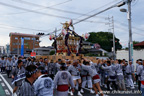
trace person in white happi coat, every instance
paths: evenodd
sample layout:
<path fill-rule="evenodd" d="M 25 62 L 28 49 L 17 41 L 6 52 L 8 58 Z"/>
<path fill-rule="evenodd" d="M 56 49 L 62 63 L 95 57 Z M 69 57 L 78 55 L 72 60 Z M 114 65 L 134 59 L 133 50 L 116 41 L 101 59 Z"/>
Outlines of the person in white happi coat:
<path fill-rule="evenodd" d="M 43 66 L 44 65 L 44 61 L 43 58 L 40 58 L 38 63 L 39 65 L 37 66 Z"/>
<path fill-rule="evenodd" d="M 139 66 L 138 64 L 136 74 L 137 75 L 138 83 L 138 90 L 142 89 L 141 88 L 141 69 L 143 65 L 142 66 L 142 61 L 138 61 Z"/>
<path fill-rule="evenodd" d="M 85 87 L 87 82 L 87 78 L 85 77 L 89 74 L 88 73 L 87 71 L 82 69 L 81 72 L 82 85 L 81 93 L 84 93 L 84 90 L 83 90 Z"/>
<path fill-rule="evenodd" d="M 48 63 L 48 59 L 46 57 L 44 60 L 44 64 L 41 66 L 44 67 L 45 71 L 45 74 L 48 74 L 48 70 L 49 66 Z"/>
<path fill-rule="evenodd" d="M 129 63 L 126 67 L 126 72 L 127 78 L 126 82 L 127 80 L 127 87 L 131 87 L 131 89 L 132 89 L 136 88 L 134 87 L 134 83 L 132 77 L 132 75 L 135 80 L 134 73 L 134 64 L 133 66 L 132 61 L 129 61 Z"/>
<path fill-rule="evenodd" d="M 54 84 L 52 79 L 46 74 L 45 73 L 44 67 L 40 66 L 37 68 L 37 70 L 36 75 L 37 73 L 38 79 L 34 82 L 33 86 L 34 84 L 34 92 L 36 96 L 53 96 L 53 90 Z"/>
<path fill-rule="evenodd" d="M 18 59 L 17 57 L 14 57 L 13 62 L 13 68 L 15 68 L 18 64 L 17 65 Z"/>
<path fill-rule="evenodd" d="M 75 88 L 74 83 L 71 75 L 67 70 L 66 72 L 66 67 L 67 67 L 65 63 L 62 63 L 60 68 L 61 70 L 57 72 L 57 73 L 54 79 L 54 89 L 57 89 L 56 94 L 56 96 L 68 96 L 68 94 L 69 84 L 70 84 L 72 92 L 74 92 L 74 86 Z"/>
<path fill-rule="evenodd" d="M 17 67 L 15 67 L 12 71 L 12 79 L 14 79 L 18 76 L 24 73 L 25 73 L 25 67 L 24 69 L 22 60 L 18 60 L 18 62 L 16 63 L 18 63 Z M 22 80 L 17 81 L 13 84 L 15 84 L 14 90 L 13 88 L 13 93 L 15 93 L 19 87 L 20 85 L 21 87 L 22 81 L 24 79 L 20 79 Z"/>
<path fill-rule="evenodd" d="M 95 93 L 92 89 L 93 85 L 92 87 L 92 79 L 87 70 L 83 70 L 82 68 L 81 72 L 82 84 L 81 94 L 82 93 L 84 93 L 84 90 L 83 90 L 85 87 L 87 83 L 88 88 L 90 89 L 90 93 L 93 93 L 91 94 Z"/>
<path fill-rule="evenodd" d="M 75 87 L 78 82 L 78 94 L 76 95 L 81 96 L 82 96 L 81 91 L 80 93 L 81 87 L 81 82 L 80 71 L 80 67 L 78 63 L 80 62 L 78 60 L 74 60 L 72 66 L 71 64 L 68 68 L 68 70 L 71 74 L 75 85 Z M 70 94 L 73 95 L 72 91 Z"/>
<path fill-rule="evenodd" d="M 55 63 L 55 68 L 56 72 L 54 73 L 57 73 L 60 69 L 60 65 L 61 67 L 60 63 L 61 65 L 62 61 L 61 59 L 58 59 L 57 63 Z"/>
<path fill-rule="evenodd" d="M 116 77 L 115 66 L 112 66 L 110 61 L 105 62 L 107 63 L 107 66 L 102 66 L 102 70 L 103 69 L 108 72 L 108 77 L 109 75 L 107 85 L 107 89 L 110 90 L 110 86 L 109 86 L 111 82 L 114 86 L 116 91 L 117 90 L 118 90 L 116 83 Z"/>
<path fill-rule="evenodd" d="M 99 93 L 100 91 L 101 96 L 105 96 L 104 95 L 101 88 L 99 82 L 100 84 L 100 78 L 95 67 L 95 65 L 98 65 L 95 63 L 90 63 L 90 61 L 89 61 L 85 59 L 84 60 L 83 62 L 82 60 L 83 64 L 81 63 L 80 65 L 83 67 L 81 68 L 88 71 L 90 76 L 91 76 L 93 84 L 93 89 L 95 90 L 96 96 L 99 96 L 97 90 L 98 88 Z"/>
<path fill-rule="evenodd" d="M 8 78 L 12 78 L 10 77 L 10 73 L 12 70 L 13 64 L 13 60 L 12 62 L 11 57 L 8 57 L 7 61 L 6 62 L 6 70 Z"/>
<path fill-rule="evenodd" d="M 136 68 L 135 72 L 137 73 L 138 68 L 139 64 L 139 60 L 136 60 Z M 138 75 L 136 74 L 135 78 L 136 76 L 136 84 L 138 81 Z"/>
<path fill-rule="evenodd" d="M 124 77 L 123 73 L 122 68 L 124 65 L 122 62 L 122 60 L 118 60 L 118 64 L 116 66 L 116 71 L 118 84 L 120 90 L 126 90 L 125 85 Z"/>
<path fill-rule="evenodd" d="M 1 71 L 2 73 L 6 71 L 5 70 L 6 61 L 4 57 L 1 57 L 0 64 L 1 62 Z"/>
<path fill-rule="evenodd" d="M 90 93 L 93 93 L 91 94 L 95 93 L 92 89 L 93 85 L 92 87 L 92 80 L 91 76 L 90 76 L 88 71 L 83 69 L 81 69 L 81 74 L 82 82 L 82 86 L 81 93 L 84 93 L 84 90 L 83 90 L 85 87 L 87 83 L 87 87 L 90 89 Z M 99 66 L 96 66 L 96 71 L 98 68 L 97 67 Z M 98 64 L 97 63 L 97 65 L 98 65 Z"/>
<path fill-rule="evenodd" d="M 142 96 L 144 96 L 144 61 L 143 59 L 142 64 L 143 65 L 139 66 L 138 74 L 140 75 L 141 87 Z"/>
<path fill-rule="evenodd" d="M 22 60 L 22 57 L 20 55 L 19 57 L 15 57 L 15 63 L 13 65 L 14 68 L 18 66 L 18 60 Z"/>

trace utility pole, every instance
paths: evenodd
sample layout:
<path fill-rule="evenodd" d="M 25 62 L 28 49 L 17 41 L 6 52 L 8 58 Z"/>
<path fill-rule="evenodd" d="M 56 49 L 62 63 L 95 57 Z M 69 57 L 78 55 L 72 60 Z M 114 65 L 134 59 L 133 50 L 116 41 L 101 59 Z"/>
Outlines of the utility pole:
<path fill-rule="evenodd" d="M 132 33 L 131 20 L 131 4 L 132 0 L 128 0 L 127 2 L 128 6 L 128 17 L 129 31 L 129 60 L 131 60 L 132 62 L 133 58 L 132 60 L 133 54 L 133 44 L 132 37 Z"/>
<path fill-rule="evenodd" d="M 114 26 L 114 19 L 112 15 L 112 25 L 113 37 L 113 52 L 114 60 L 116 60 L 115 47 L 115 39 Z"/>
<path fill-rule="evenodd" d="M 57 33 L 56 35 L 57 32 L 57 28 L 55 28 L 55 39 L 57 36 L 56 37 Z M 55 48 L 55 54 L 56 56 L 56 51 L 57 51 Z"/>
<path fill-rule="evenodd" d="M 57 32 L 57 28 L 55 28 L 55 39 L 57 36 L 56 37 L 57 33 L 56 35 Z"/>
<path fill-rule="evenodd" d="M 115 47 L 115 41 L 114 28 L 114 17 L 113 16 L 110 18 L 111 17 L 105 18 L 109 20 L 109 23 L 106 23 L 109 25 L 110 29 L 109 30 L 113 29 L 112 30 L 113 36 L 113 60 L 116 60 L 116 56 Z"/>
<path fill-rule="evenodd" d="M 126 2 L 128 5 L 128 10 L 127 10 L 123 8 L 119 10 L 122 12 L 127 12 L 128 25 L 129 33 L 129 41 L 128 45 L 129 49 L 129 60 L 133 62 L 133 47 L 132 34 L 132 29 L 131 25 L 132 27 L 131 22 L 131 4 L 132 0 L 127 0 Z"/>

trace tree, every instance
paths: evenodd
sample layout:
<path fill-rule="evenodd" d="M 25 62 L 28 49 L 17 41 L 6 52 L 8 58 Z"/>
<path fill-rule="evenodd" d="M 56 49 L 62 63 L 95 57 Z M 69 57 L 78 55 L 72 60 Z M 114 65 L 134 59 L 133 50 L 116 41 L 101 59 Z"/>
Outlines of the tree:
<path fill-rule="evenodd" d="M 50 51 L 50 55 L 54 55 L 55 54 L 55 50 L 51 50 L 53 51 Z"/>
<path fill-rule="evenodd" d="M 133 46 L 135 50 L 136 49 L 141 49 L 141 47 L 139 46 Z M 133 45 L 140 43 L 139 41 L 133 41 Z"/>
<path fill-rule="evenodd" d="M 96 43 L 100 44 L 101 48 L 109 52 L 113 51 L 112 50 L 113 44 L 113 33 L 107 32 L 96 32 L 98 33 L 94 32 L 90 32 L 90 35 L 87 41 L 92 43 Z M 122 47 L 123 46 L 119 43 L 119 39 L 115 37 L 115 49 L 118 50 L 116 49 L 121 49 Z"/>
<path fill-rule="evenodd" d="M 138 41 L 133 41 L 133 45 L 136 44 L 141 43 Z"/>

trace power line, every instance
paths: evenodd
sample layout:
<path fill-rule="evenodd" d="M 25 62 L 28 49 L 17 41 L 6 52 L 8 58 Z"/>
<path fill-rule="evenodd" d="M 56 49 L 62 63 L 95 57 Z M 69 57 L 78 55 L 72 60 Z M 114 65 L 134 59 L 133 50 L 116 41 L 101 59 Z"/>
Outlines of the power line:
<path fill-rule="evenodd" d="M 134 4 L 131 6 L 135 6 L 139 1 L 140 0 L 134 0 Z"/>
<path fill-rule="evenodd" d="M 12 28 L 20 29 L 29 30 L 41 32 L 47 32 L 51 29 L 46 30 L 36 29 L 29 28 L 21 27 L 12 26 L 3 24 L 0 24 L 0 25 L 5 26 L 4 29 L 5 27 L 9 28 L 10 26 L 10 30 Z"/>
<path fill-rule="evenodd" d="M 135 32 L 132 33 L 139 35 L 144 36 L 144 34 L 139 33 Z"/>
<path fill-rule="evenodd" d="M 87 14 L 99 9 L 104 7 L 118 0 L 115 0 L 106 4 L 105 5 L 91 11 L 86 14 L 76 12 L 64 10 L 55 8 L 53 8 L 41 5 L 29 2 L 20 0 L 21 1 L 17 0 L 11 0 L 17 2 L 21 2 L 28 5 L 36 6 L 37 7 L 38 6 L 49 9 L 55 10 L 61 12 L 69 13 L 77 15 L 84 15 L 89 16 Z"/>
<path fill-rule="evenodd" d="M 67 1 L 56 4 L 50 6 L 48 7 L 53 7 L 59 5 L 69 2 L 71 1 L 69 0 L 67 0 Z M 13 15 L 18 14 L 27 13 L 29 12 L 21 12 L 17 13 L 13 13 L 3 14 L 4 15 Z M 36 9 L 39 10 L 41 9 Z M 42 9 L 44 9 L 43 7 Z M 0 15 L 2 15 L 1 13 Z"/>
<path fill-rule="evenodd" d="M 52 16 L 65 19 L 71 19 L 71 18 L 60 16 L 58 16 L 50 14 L 39 12 L 27 9 L 20 7 L 15 6 L 8 4 L 0 2 L 0 4 L 6 6 L 18 9 L 27 11 L 36 13 L 46 15 Z M 87 19 L 88 19 L 94 16 L 103 12 L 116 6 L 118 5 L 114 5 L 110 7 L 108 7 L 108 8 L 101 11 L 95 14 L 83 19 L 78 21 L 79 22 L 73 23 L 76 24 L 80 22 L 84 21 Z M 87 22 L 96 22 L 94 21 L 85 21 Z M 74 20 L 76 20 L 75 18 Z M 102 23 L 104 23 L 103 21 Z"/>
<path fill-rule="evenodd" d="M 55 10 L 61 12 L 70 13 L 80 15 L 83 13 L 80 13 L 69 11 L 64 10 L 55 8 L 49 7 L 42 5 L 37 4 L 25 1 L 19 0 L 21 1 L 17 0 L 11 0 L 13 1 L 21 3 L 19 2 L 21 2 L 28 5 L 36 6 L 37 8 L 37 6 L 42 7 L 48 9 Z M 41 9 L 36 9 L 39 10 Z M 69 0 L 69 1 L 70 1 L 71 0 Z"/>
<path fill-rule="evenodd" d="M 36 6 L 37 8 L 37 6 L 44 7 L 41 9 L 45 9 L 45 8 L 50 9 L 61 12 L 74 14 L 77 15 L 82 15 L 80 17 L 84 16 L 89 16 L 91 15 L 87 15 L 90 13 L 104 7 L 118 0 L 115 0 L 104 5 L 89 12 L 84 14 L 82 13 L 75 12 L 71 11 L 64 10 L 55 8 L 50 8 L 54 6 L 48 6 L 50 7 L 46 6 L 45 6 L 33 3 L 25 1 L 20 0 L 22 1 L 17 0 L 13 0 L 11 1 L 19 2 L 20 4 L 20 2 L 24 3 L 28 5 Z M 28 13 L 26 12 L 22 12 L 18 13 L 14 13 L 4 14 L 7 15 L 11 15 L 15 14 Z M 98 18 L 104 18 L 106 17 L 102 17 L 98 16 Z M 39 9 L 35 9 L 37 10 L 32 10 L 34 11 L 41 10 Z M 70 1 L 72 0 L 69 0 L 66 2 Z M 65 2 L 64 1 L 64 3 L 65 3 Z M 30 12 L 30 11 L 29 10 L 29 12 Z M 78 18 L 79 18 L 79 17 L 78 17 Z"/>
<path fill-rule="evenodd" d="M 108 10 L 117 6 L 116 4 L 114 5 L 113 5 L 103 10 L 92 15 L 80 20 L 79 21 L 74 23 L 75 24 L 77 24 L 86 20 L 95 16 Z"/>
<path fill-rule="evenodd" d="M 25 1 L 19 0 L 11 0 L 19 3 L 20 3 L 20 2 L 28 5 L 37 6 L 35 7 L 39 6 L 44 8 L 37 9 L 32 11 L 35 11 L 45 9 L 50 9 L 60 11 L 65 11 L 63 10 L 58 9 L 54 8 L 50 8 L 52 7 L 66 3 L 71 1 L 73 0 L 68 0 L 54 5 L 50 6 L 45 6 L 33 3 Z M 10 15 L 13 14 L 17 14 L 28 13 L 26 12 L 20 12 L 18 13 L 10 13 Z"/>
<path fill-rule="evenodd" d="M 79 18 L 85 16 L 89 16 L 87 14 L 91 13 L 104 7 L 118 0 L 114 0 L 114 1 L 108 3 L 102 6 L 91 11 L 81 15 L 82 16 L 76 17 Z M 106 17 L 102 17 L 100 18 L 104 18 Z M 98 15 L 97 17 L 99 17 Z"/>
<path fill-rule="evenodd" d="M 10 27 L 10 30 L 12 28 L 24 29 L 24 30 L 42 31 L 42 32 L 47 32 L 48 30 L 39 30 L 39 29 L 25 28 L 25 27 L 8 26 L 10 25 L 0 24 L 1 25 L 6 27 L 1 27 L 1 28 L 9 28 Z M 49 30 L 50 30 L 50 29 Z"/>
<path fill-rule="evenodd" d="M 116 23 L 122 24 L 120 25 L 124 26 L 129 26 L 127 24 L 120 22 L 116 20 L 115 19 Z M 136 27 L 132 27 L 133 29 L 141 31 L 144 31 L 144 30 Z"/>
<path fill-rule="evenodd" d="M 0 25 L 0 28 L 5 29 L 11 29 L 12 27 L 11 28 L 7 26 L 5 27 L 1 27 Z M 46 36 L 51 34 L 55 32 L 50 32 L 46 34 Z M 36 30 L 35 29 L 35 31 L 36 31 Z"/>
<path fill-rule="evenodd" d="M 78 20 L 80 19 L 77 19 L 66 17 L 56 15 L 45 13 L 40 12 L 28 9 L 16 6 L 8 4 L 1 2 L 0 3 L 0 4 L 5 6 L 10 7 L 21 10 L 23 10 L 35 13 L 49 16 L 60 18 L 65 19 L 69 19 Z M 87 20 L 87 21 L 84 22 L 97 23 L 107 23 L 105 22 L 100 22 Z"/>
<path fill-rule="evenodd" d="M 45 15 L 50 16 L 61 18 L 66 19 L 71 19 L 71 18 L 60 16 L 55 15 L 46 13 L 39 12 L 37 11 L 24 8 L 12 5 L 1 2 L 0 3 L 1 5 L 13 8 L 26 11 L 36 13 Z"/>
<path fill-rule="evenodd" d="M 77 15 L 87 15 L 82 13 L 72 12 L 71 11 L 69 13 L 77 14 Z M 85 21 L 85 22 L 90 22 L 90 23 L 105 23 L 105 22 L 97 22 L 97 21 Z M 105 6 L 113 2 L 108 3 L 108 4 L 104 5 Z M 63 2 L 63 3 L 59 3 L 60 4 L 66 3 L 66 2 Z M 93 11 L 91 11 L 92 12 L 96 10 L 95 8 Z M 19 14 L 19 13 L 14 13 L 14 14 Z M 100 18 L 105 18 L 105 17 L 100 17 Z M 63 12 L 67 12 L 67 11 L 63 11 Z M 46 7 L 47 8 L 46 6 L 43 6 L 43 7 Z M 60 31 L 61 29 L 57 30 Z M 100 8 L 97 8 L 97 9 L 100 9 Z M 74 19 L 74 20 L 77 20 L 77 19 Z M 70 1 L 68 0 L 67 2 Z M 52 6 L 50 6 L 51 8 Z M 23 13 L 25 13 L 24 11 Z M 38 31 L 40 31 L 39 29 Z M 102 8 L 103 6 L 101 7 Z M 21 28 L 24 29 L 24 28 Z M 37 30 L 34 30 L 37 31 Z M 43 31 L 43 32 L 45 32 Z M 58 4 L 57 4 L 58 5 Z M 42 7 L 42 6 L 41 6 Z M 89 12 L 90 13 L 90 12 Z M 10 15 L 10 14 L 9 14 Z M 69 18 L 70 19 L 70 18 Z M 33 30 L 33 29 L 32 30 Z M 53 32 L 52 33 L 53 33 Z"/>
<path fill-rule="evenodd" d="M 81 17 L 85 15 L 88 16 L 86 15 L 94 11 L 104 7 L 114 2 L 114 1 L 118 1 L 116 0 L 113 1 L 108 3 L 102 6 L 91 11 L 87 13 L 83 14 L 80 16 L 76 18 L 76 19 Z M 61 30 L 60 28 L 58 31 L 57 29 L 57 32 Z M 105 17 L 101 17 L 104 18 L 105 20 Z"/>
<path fill-rule="evenodd" d="M 128 32 L 128 29 L 126 29 L 116 25 L 118 29 L 121 29 L 127 32 Z M 144 34 L 139 33 L 137 32 L 132 32 L 135 34 L 139 35 L 144 36 Z"/>
<path fill-rule="evenodd" d="M 95 16 L 108 10 L 115 7 L 120 7 L 126 4 L 126 2 L 125 1 L 121 1 L 117 3 L 99 12 L 89 16 L 83 19 L 79 20 L 80 21 L 73 23 L 76 24 L 82 22 L 86 20 Z"/>
<path fill-rule="evenodd" d="M 117 4 L 122 3 L 120 2 L 116 3 L 116 4 L 109 7 L 95 14 L 85 18 L 78 21 L 79 22 L 74 23 L 74 25 L 81 22 L 85 21 L 85 20 L 95 16 L 96 15 L 97 15 L 112 8 L 118 6 Z M 93 11 L 89 12 L 90 13 Z M 79 17 L 78 16 L 78 18 L 79 18 Z M 61 29 L 60 28 L 60 30 L 61 30 Z"/>

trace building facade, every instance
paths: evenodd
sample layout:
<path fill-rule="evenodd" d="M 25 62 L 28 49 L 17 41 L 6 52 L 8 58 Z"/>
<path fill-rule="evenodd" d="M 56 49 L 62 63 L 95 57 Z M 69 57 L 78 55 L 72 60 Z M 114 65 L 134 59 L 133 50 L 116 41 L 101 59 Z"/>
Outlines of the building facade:
<path fill-rule="evenodd" d="M 108 52 L 101 48 L 99 44 L 97 43 L 94 44 L 90 42 L 83 41 L 82 44 L 83 44 L 81 53 L 84 54 L 90 54 L 100 56 L 105 56 L 103 55 L 108 54 Z"/>
<path fill-rule="evenodd" d="M 28 34 L 18 33 L 11 33 L 9 34 L 10 38 L 10 53 L 13 54 L 20 54 L 21 44 L 21 39 L 23 36 L 24 40 L 24 49 L 25 51 L 23 52 L 25 52 L 24 55 L 27 51 L 26 50 L 28 50 L 29 53 L 31 51 L 35 48 L 39 48 L 40 47 L 39 44 L 40 43 L 39 39 L 39 35 Z"/>
<path fill-rule="evenodd" d="M 51 51 L 55 51 L 54 47 L 50 46 L 46 47 L 44 47 L 36 48 L 34 50 L 35 53 L 36 51 L 36 55 L 46 56 L 51 54 L 50 53 Z"/>
<path fill-rule="evenodd" d="M 5 55 L 5 47 L 4 46 L 0 46 L 0 56 Z"/>
<path fill-rule="evenodd" d="M 144 41 L 141 42 L 136 44 L 134 44 L 134 48 L 137 49 L 144 49 Z"/>
<path fill-rule="evenodd" d="M 8 44 L 6 44 L 5 48 L 5 52 L 7 56 L 10 54 L 10 45 Z"/>

